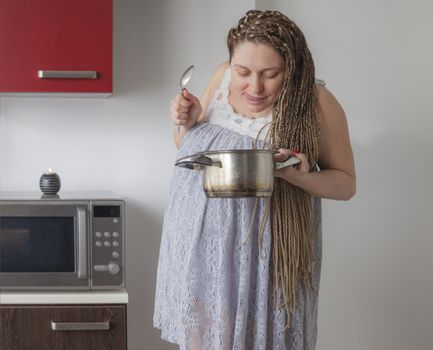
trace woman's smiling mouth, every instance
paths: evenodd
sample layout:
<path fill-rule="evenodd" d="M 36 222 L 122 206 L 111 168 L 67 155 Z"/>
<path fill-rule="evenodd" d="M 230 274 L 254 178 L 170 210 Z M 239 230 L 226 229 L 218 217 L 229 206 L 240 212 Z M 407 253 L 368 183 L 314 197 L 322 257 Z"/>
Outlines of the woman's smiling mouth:
<path fill-rule="evenodd" d="M 254 96 L 249 94 L 245 92 L 243 95 L 246 101 L 250 104 L 261 104 L 265 98 L 264 96 Z"/>

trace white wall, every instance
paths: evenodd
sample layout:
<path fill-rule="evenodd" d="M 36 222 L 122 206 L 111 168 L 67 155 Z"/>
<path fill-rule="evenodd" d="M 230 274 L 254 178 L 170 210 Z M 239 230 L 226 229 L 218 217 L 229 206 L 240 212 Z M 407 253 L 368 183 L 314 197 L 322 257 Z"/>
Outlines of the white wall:
<path fill-rule="evenodd" d="M 300 25 L 308 40 L 316 62 L 317 76 L 326 80 L 328 87 L 339 99 L 347 113 L 358 170 L 358 195 L 350 202 L 324 201 L 324 244 L 322 281 L 320 298 L 318 350 L 400 350 L 433 348 L 430 332 L 433 327 L 433 255 L 429 253 L 433 246 L 431 205 L 432 191 L 432 141 L 429 134 L 433 129 L 431 94 L 433 90 L 433 48 L 430 43 L 433 24 L 430 20 L 433 4 L 425 0 L 406 1 L 340 0 L 233 1 L 165 0 L 161 1 L 115 0 L 114 96 L 106 99 L 0 98 L 0 190 L 38 190 L 39 175 L 50 166 L 62 176 L 62 190 L 87 190 L 110 189 L 127 199 L 127 281 L 130 298 L 128 313 L 129 350 L 177 348 L 159 340 L 159 333 L 151 327 L 155 278 L 163 211 L 168 194 L 168 185 L 176 152 L 171 140 L 171 125 L 168 119 L 168 102 L 177 91 L 179 75 L 189 64 L 196 64 L 196 69 L 190 89 L 199 94 L 215 66 L 226 59 L 225 33 L 246 10 L 255 7 L 280 8 Z"/>
<path fill-rule="evenodd" d="M 433 254 L 432 184 L 433 116 L 432 96 L 433 90 L 433 47 L 431 43 L 433 3 L 426 0 L 407 1 L 305 0 L 258 0 L 258 8 L 280 9 L 295 21 L 304 31 L 316 62 L 317 76 L 326 80 L 329 89 L 338 97 L 347 114 L 357 166 L 358 184 L 358 195 L 348 203 L 324 201 L 324 246 L 319 313 L 319 329 L 318 350 L 382 350 L 433 349 L 431 333 L 433 326 Z"/>
<path fill-rule="evenodd" d="M 255 7 L 252 0 L 233 1 L 173 0 L 145 1 L 139 0 L 114 0 L 114 96 L 105 99 L 83 98 L 0 98 L 0 190 L 39 190 L 38 184 L 41 173 L 52 167 L 61 177 L 63 190 L 111 190 L 125 198 L 127 203 L 127 283 L 130 299 L 128 310 L 128 333 L 129 350 L 153 349 L 158 350 L 177 348 L 160 340 L 158 331 L 152 328 L 155 279 L 163 212 L 168 195 L 168 186 L 177 150 L 172 142 L 172 125 L 168 117 L 169 100 L 179 91 L 179 78 L 183 70 L 193 63 L 196 67 L 189 89 L 199 95 L 216 66 L 227 59 L 226 33 L 248 9 Z"/>

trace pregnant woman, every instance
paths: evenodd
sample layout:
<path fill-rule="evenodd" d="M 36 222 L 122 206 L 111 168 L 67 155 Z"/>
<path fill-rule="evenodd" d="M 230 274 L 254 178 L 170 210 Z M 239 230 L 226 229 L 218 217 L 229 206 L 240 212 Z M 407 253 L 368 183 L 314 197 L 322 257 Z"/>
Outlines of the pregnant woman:
<path fill-rule="evenodd" d="M 203 192 L 200 172 L 176 167 L 170 187 L 170 196 L 164 219 L 157 278 L 154 325 L 161 330 L 162 339 L 178 344 L 181 350 L 248 350 L 252 349 L 313 350 L 316 342 L 318 298 L 321 262 L 321 198 L 347 200 L 355 194 L 355 169 L 345 114 L 338 102 L 321 81 L 316 80 L 313 60 L 302 32 L 292 21 L 278 11 L 253 11 L 248 12 L 228 34 L 229 61 L 218 67 L 200 100 L 185 89 L 172 100 L 170 112 L 174 125 L 174 142 L 179 149 L 178 158 L 208 150 L 249 149 L 257 138 L 259 147 L 276 150 L 275 161 L 282 161 L 293 155 L 300 160 L 300 164 L 275 171 L 275 187 L 271 198 L 207 198 Z M 265 211 L 269 203 L 271 210 Z"/>

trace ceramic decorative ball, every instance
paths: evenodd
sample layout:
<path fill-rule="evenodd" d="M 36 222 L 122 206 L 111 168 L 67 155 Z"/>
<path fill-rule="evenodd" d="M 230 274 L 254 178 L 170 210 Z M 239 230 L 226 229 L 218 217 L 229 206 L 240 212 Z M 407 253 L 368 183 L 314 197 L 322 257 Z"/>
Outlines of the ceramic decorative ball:
<path fill-rule="evenodd" d="M 53 172 L 50 168 L 47 172 L 42 174 L 40 178 L 39 184 L 40 188 L 44 195 L 56 195 L 60 189 L 61 185 L 61 183 L 60 178 L 58 174 Z"/>

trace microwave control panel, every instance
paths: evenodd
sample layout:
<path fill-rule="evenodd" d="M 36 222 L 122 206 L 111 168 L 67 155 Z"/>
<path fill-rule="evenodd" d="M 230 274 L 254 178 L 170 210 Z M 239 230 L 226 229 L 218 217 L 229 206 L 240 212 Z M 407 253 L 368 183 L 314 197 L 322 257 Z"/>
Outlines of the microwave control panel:
<path fill-rule="evenodd" d="M 124 201 L 94 201 L 91 203 L 92 207 L 91 214 L 91 231 L 92 237 L 90 241 L 91 247 L 91 265 L 92 273 L 91 288 L 96 289 L 107 289 L 120 288 L 124 286 Z"/>

